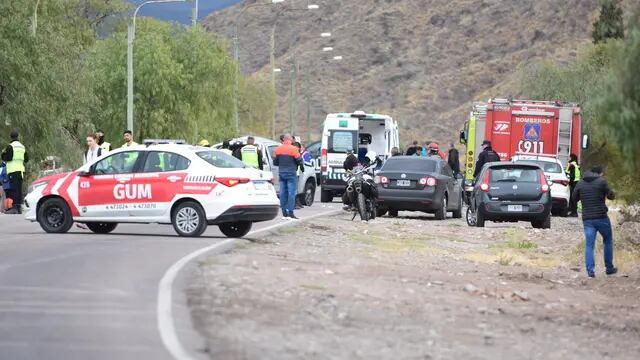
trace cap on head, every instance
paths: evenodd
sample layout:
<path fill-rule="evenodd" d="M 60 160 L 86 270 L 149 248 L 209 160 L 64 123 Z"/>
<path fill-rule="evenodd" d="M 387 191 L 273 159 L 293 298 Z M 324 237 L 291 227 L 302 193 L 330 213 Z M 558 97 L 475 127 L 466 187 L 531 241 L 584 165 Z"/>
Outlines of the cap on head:
<path fill-rule="evenodd" d="M 11 139 L 13 140 L 18 139 L 19 135 L 19 131 L 17 129 L 13 129 L 10 134 Z"/>
<path fill-rule="evenodd" d="M 132 135 L 132 131 L 130 130 L 125 130 L 123 133 L 123 135 L 127 134 Z"/>
<path fill-rule="evenodd" d="M 210 145 L 210 144 L 207 139 L 202 139 L 198 144 L 198 146 L 205 147 L 209 147 Z"/>
<path fill-rule="evenodd" d="M 491 141 L 487 140 L 485 140 L 482 142 L 482 146 L 491 146 Z"/>

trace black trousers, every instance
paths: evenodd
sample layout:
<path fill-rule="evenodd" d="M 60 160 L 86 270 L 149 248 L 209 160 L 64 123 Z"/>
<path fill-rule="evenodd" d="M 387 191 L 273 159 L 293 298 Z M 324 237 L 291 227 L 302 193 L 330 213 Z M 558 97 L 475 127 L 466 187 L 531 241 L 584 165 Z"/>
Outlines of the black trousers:
<path fill-rule="evenodd" d="M 19 212 L 21 212 L 21 207 L 23 196 L 22 192 L 23 182 L 22 172 L 14 172 L 9 174 L 8 175 L 10 180 L 11 186 L 10 191 L 7 191 L 7 198 L 13 199 L 13 209 L 15 209 Z"/>
<path fill-rule="evenodd" d="M 574 191 L 577 184 L 577 182 L 570 182 L 569 186 L 570 188 L 570 194 L 569 209 L 569 213 L 572 214 L 577 214 L 577 203 L 571 200 L 571 199 L 573 196 Z"/>

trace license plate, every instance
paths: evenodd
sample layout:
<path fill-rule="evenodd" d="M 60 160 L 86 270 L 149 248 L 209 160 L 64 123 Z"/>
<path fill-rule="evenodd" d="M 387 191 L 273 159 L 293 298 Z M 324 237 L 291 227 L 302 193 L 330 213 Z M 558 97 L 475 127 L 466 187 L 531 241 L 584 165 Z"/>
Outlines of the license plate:
<path fill-rule="evenodd" d="M 409 180 L 397 180 L 397 186 L 402 187 L 406 187 L 411 186 L 411 181 Z"/>
<path fill-rule="evenodd" d="M 510 212 L 522 212 L 523 210 L 523 206 L 521 205 L 508 205 L 507 211 L 508 210 Z"/>
<path fill-rule="evenodd" d="M 258 182 L 254 182 L 254 188 L 257 190 L 268 190 L 269 188 L 269 183 L 264 181 L 260 181 Z"/>

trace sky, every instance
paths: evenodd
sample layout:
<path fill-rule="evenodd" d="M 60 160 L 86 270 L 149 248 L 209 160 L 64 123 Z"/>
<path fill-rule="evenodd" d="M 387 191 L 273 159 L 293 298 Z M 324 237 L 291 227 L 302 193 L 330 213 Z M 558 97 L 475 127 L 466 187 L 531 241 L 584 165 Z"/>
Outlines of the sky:
<path fill-rule="evenodd" d="M 145 5 L 140 11 L 138 15 L 147 16 L 151 16 L 162 20 L 177 21 L 184 24 L 190 23 L 191 21 L 192 10 L 195 2 L 191 0 L 184 3 L 158 3 Z M 241 1 L 242 0 L 199 0 L 199 10 L 198 19 L 201 20 L 212 12 L 219 9 L 232 5 Z M 146 0 L 128 0 L 132 3 L 139 4 Z"/>

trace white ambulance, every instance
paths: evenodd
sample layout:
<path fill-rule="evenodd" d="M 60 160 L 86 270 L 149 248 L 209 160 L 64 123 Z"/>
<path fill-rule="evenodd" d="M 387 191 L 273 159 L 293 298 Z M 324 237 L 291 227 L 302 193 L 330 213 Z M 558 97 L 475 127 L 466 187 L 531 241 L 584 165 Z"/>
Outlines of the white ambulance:
<path fill-rule="evenodd" d="M 327 114 L 322 135 L 321 158 L 321 202 L 332 202 L 334 197 L 343 195 L 346 185 L 344 179 L 345 171 L 343 166 L 348 150 L 352 150 L 360 162 L 364 163 L 366 154 L 371 151 L 377 154 L 380 159 L 384 161 L 391 156 L 391 148 L 400 147 L 398 123 L 389 116 L 377 114 L 368 114 L 362 111 L 357 111 L 353 113 L 341 113 Z"/>

